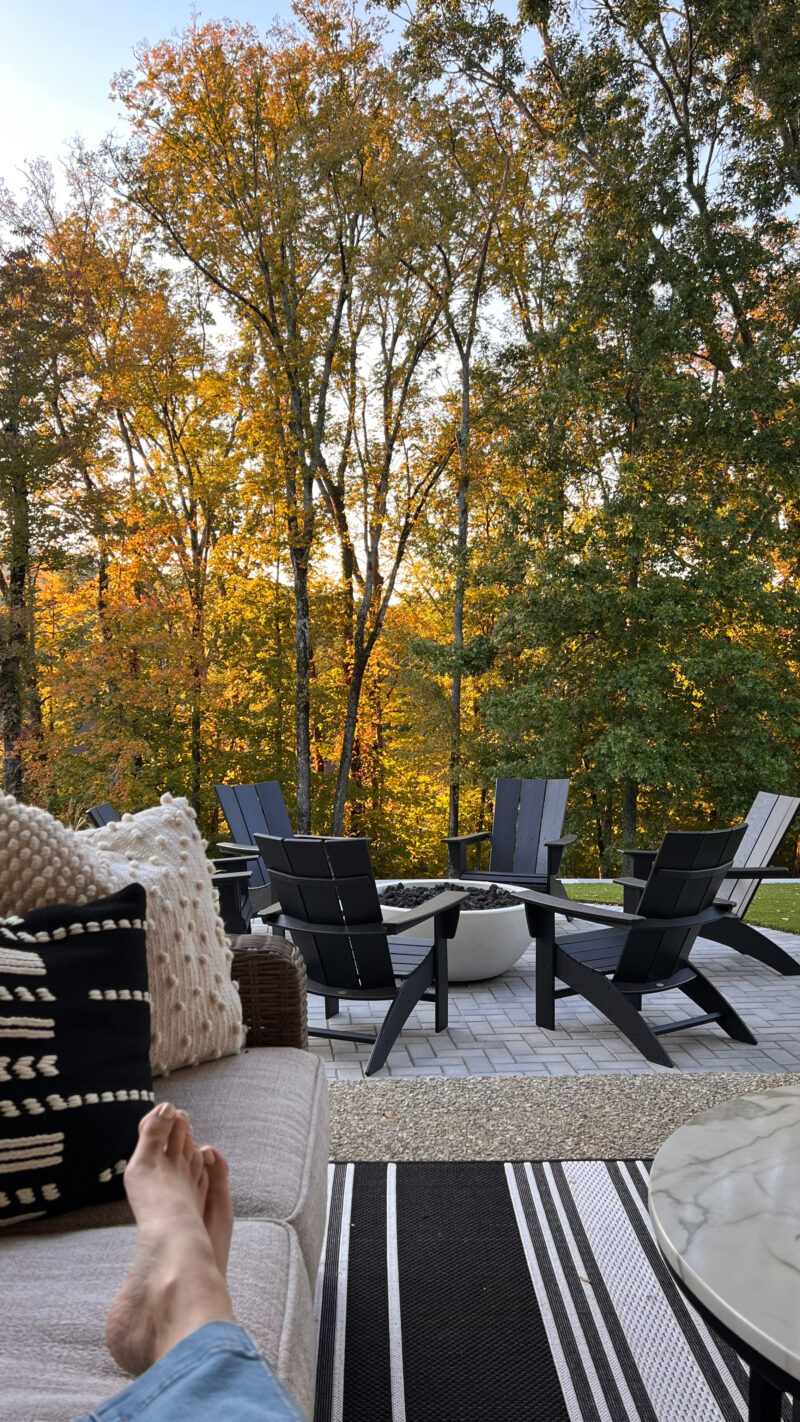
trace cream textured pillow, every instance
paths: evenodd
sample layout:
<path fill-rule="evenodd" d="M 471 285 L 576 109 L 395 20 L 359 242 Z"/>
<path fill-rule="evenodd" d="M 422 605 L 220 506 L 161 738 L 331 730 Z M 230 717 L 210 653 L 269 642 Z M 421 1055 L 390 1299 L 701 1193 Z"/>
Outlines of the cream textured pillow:
<path fill-rule="evenodd" d="M 20 913 L 52 903 L 82 903 L 118 890 L 135 879 L 147 890 L 147 958 L 152 1008 L 151 1066 L 154 1075 L 239 1051 L 243 1043 L 241 1003 L 230 977 L 231 950 L 215 905 L 208 863 L 194 813 L 185 800 L 163 795 L 161 804 L 96 830 L 74 832 L 40 808 L 22 805 L 8 795 L 0 794 L 0 840 L 5 850 L 0 877 L 0 915 Z"/>

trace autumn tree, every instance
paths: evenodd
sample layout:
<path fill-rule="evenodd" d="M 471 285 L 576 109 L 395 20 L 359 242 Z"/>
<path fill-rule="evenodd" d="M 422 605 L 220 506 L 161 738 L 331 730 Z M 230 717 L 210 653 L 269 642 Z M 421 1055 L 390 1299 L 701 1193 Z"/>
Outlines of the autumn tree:
<path fill-rule="evenodd" d="M 12 245 L 0 253 L 0 593 L 2 597 L 2 624 L 0 628 L 0 712 L 2 716 L 4 790 L 21 797 L 24 791 L 22 740 L 40 725 L 34 623 L 37 570 L 58 555 L 69 525 L 59 520 L 57 490 L 64 464 L 81 440 L 79 427 L 66 428 L 58 415 L 65 386 L 76 378 L 73 329 L 68 308 L 43 262 L 30 247 Z"/>
<path fill-rule="evenodd" d="M 239 488 L 249 449 L 244 416 L 251 397 L 252 351 L 235 345 L 228 351 L 218 337 L 206 287 L 195 274 L 167 269 L 142 255 L 140 230 L 128 209 L 110 202 L 85 155 L 78 155 L 69 173 L 69 207 L 63 214 L 56 204 L 51 173 L 41 164 L 30 169 L 25 215 L 48 259 L 49 279 L 71 312 L 74 357 L 82 370 L 96 437 L 73 462 L 72 516 L 97 567 L 96 628 L 93 675 L 102 702 L 91 707 L 91 740 L 119 746 L 119 764 L 110 767 L 108 789 L 116 785 L 127 800 L 136 788 L 126 784 L 124 766 L 155 751 L 159 724 L 147 651 L 138 645 L 143 623 L 164 616 L 173 616 L 172 689 L 164 715 L 184 730 L 186 754 L 171 752 L 175 771 L 188 758 L 189 774 L 179 783 L 197 807 L 209 793 L 205 746 L 209 673 L 213 657 L 208 615 L 215 545 L 235 530 L 246 538 L 248 521 Z M 74 417 L 62 398 L 53 408 L 59 422 Z"/>
<path fill-rule="evenodd" d="M 306 33 L 275 32 L 267 43 L 243 26 L 193 25 L 178 42 L 161 44 L 141 57 L 140 73 L 121 76 L 116 87 L 130 114 L 135 141 L 115 158 L 120 185 L 172 250 L 202 274 L 258 339 L 268 382 L 271 420 L 282 473 L 295 605 L 298 826 L 310 825 L 310 688 L 312 643 L 309 583 L 312 552 L 319 534 L 319 492 L 340 548 L 345 596 L 360 582 L 360 605 L 356 613 L 334 823 L 341 823 L 363 672 L 383 620 L 376 588 L 393 577 L 381 571 L 376 557 L 397 474 L 407 490 L 410 516 L 441 461 L 409 474 L 409 444 L 404 449 L 406 406 L 417 390 L 417 368 L 436 334 L 436 312 L 409 282 L 399 263 L 399 248 L 414 249 L 420 242 L 413 203 L 421 171 L 398 140 L 398 90 L 381 55 L 378 31 L 333 1 L 298 8 Z M 367 490 L 358 514 L 358 539 L 364 539 L 364 569 L 355 568 L 355 533 L 345 515 L 344 481 L 352 469 L 352 479 Z M 376 425 L 357 405 L 371 381 L 358 373 L 360 363 L 376 354 Z M 402 556 L 404 514 L 394 548 Z M 355 438 L 357 415 L 369 450 Z"/>
<path fill-rule="evenodd" d="M 514 155 L 508 113 L 501 104 L 489 110 L 454 81 L 442 85 L 435 52 L 428 51 L 414 66 L 415 87 L 414 124 L 431 172 L 431 200 L 438 214 L 436 242 L 424 277 L 439 301 L 455 375 L 452 401 L 454 434 L 458 460 L 455 496 L 456 526 L 452 552 L 453 598 L 448 835 L 458 834 L 461 779 L 465 593 L 468 574 L 469 506 L 473 412 L 473 362 L 485 306 L 492 289 L 490 255 L 502 211 Z"/>

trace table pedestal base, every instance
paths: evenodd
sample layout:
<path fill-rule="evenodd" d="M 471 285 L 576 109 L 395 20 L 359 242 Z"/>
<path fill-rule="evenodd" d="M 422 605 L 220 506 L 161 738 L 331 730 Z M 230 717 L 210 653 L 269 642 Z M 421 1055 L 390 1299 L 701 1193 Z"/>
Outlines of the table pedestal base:
<path fill-rule="evenodd" d="M 748 1422 L 782 1422 L 782 1405 L 784 1392 L 758 1372 L 751 1362 L 748 1397 Z M 800 1397 L 795 1396 L 793 1401 L 792 1416 L 793 1422 L 800 1422 Z"/>
<path fill-rule="evenodd" d="M 681 1291 L 711 1330 L 740 1356 L 749 1368 L 748 1409 L 748 1422 L 782 1422 L 782 1401 L 785 1393 L 793 1399 L 792 1422 L 800 1422 L 800 1380 L 796 1379 L 764 1358 L 720 1322 L 704 1304 L 700 1302 L 666 1259 L 665 1262 L 670 1273 Z"/>

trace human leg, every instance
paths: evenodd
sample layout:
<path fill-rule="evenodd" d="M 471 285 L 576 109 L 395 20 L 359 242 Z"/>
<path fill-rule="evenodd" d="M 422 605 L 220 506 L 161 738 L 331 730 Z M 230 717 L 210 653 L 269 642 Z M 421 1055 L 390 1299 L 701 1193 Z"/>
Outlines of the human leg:
<path fill-rule="evenodd" d="M 209 1322 L 185 1338 L 119 1394 L 99 1406 L 80 1422 L 307 1422 L 307 1418 L 264 1360 L 250 1335 L 238 1325 L 227 1322 Z"/>
<path fill-rule="evenodd" d="M 138 1376 L 132 1384 L 91 1413 L 91 1422 L 177 1422 L 185 1418 L 201 1422 L 305 1422 L 304 1415 L 261 1356 L 251 1336 L 235 1322 L 225 1275 L 234 1219 L 225 1160 L 214 1148 L 196 1146 L 187 1115 L 166 1103 L 142 1118 L 138 1144 L 125 1173 L 125 1185 L 139 1230 L 132 1268 L 109 1312 L 106 1341 L 117 1363 Z"/>
<path fill-rule="evenodd" d="M 214 1242 L 204 1219 L 211 1181 L 203 1152 L 196 1146 L 186 1114 L 167 1103 L 146 1115 L 140 1125 L 139 1142 L 125 1172 L 125 1188 L 139 1228 L 132 1268 L 108 1315 L 106 1334 L 109 1351 L 122 1368 L 135 1375 L 141 1374 L 187 1335 L 211 1321 L 235 1321 L 225 1278 L 217 1255 L 226 1267 L 230 1233 L 220 1209 L 215 1210 L 216 1238 Z M 214 1195 L 228 1193 L 215 1188 Z"/>

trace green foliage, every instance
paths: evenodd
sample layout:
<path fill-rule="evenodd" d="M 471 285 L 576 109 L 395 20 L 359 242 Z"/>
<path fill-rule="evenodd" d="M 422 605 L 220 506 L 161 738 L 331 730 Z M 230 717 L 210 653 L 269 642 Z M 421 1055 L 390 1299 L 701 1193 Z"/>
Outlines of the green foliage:
<path fill-rule="evenodd" d="M 448 785 L 455 764 L 451 680 L 461 678 L 461 831 L 489 825 L 496 774 L 572 776 L 568 827 L 581 835 L 566 868 L 614 873 L 623 841 L 655 842 L 664 828 L 734 821 L 759 789 L 797 790 L 800 731 L 797 574 L 800 563 L 800 18 L 793 0 L 692 0 L 679 11 L 653 0 L 571 7 L 525 0 L 517 24 L 484 0 L 418 0 L 395 54 L 384 53 L 379 22 L 362 22 L 336 0 L 306 0 L 296 27 L 263 40 L 246 26 L 193 23 L 182 37 L 155 45 L 119 83 L 135 141 L 113 156 L 133 207 L 115 206 L 86 155 L 73 173 L 69 212 L 56 214 L 48 181 L 36 171 L 24 223 L 31 251 L 9 255 L 0 275 L 0 538 L 4 587 L 10 586 L 12 527 L 24 531 L 15 695 L 27 705 L 26 777 L 36 798 L 71 815 L 98 799 L 137 809 L 166 788 L 192 797 L 211 836 L 219 831 L 213 782 L 279 777 L 290 802 L 307 771 L 312 828 L 336 824 L 349 766 L 344 832 L 368 835 L 380 873 L 443 871 Z M 457 483 L 468 496 L 469 547 L 459 543 Z M 9 710 L 4 721 L 6 763 L 20 741 Z M 454 613 L 463 593 L 463 646 L 454 651 Z M 226 304 L 225 340 L 212 323 L 218 301 Z M 28 382 L 10 417 L 14 380 Z"/>

